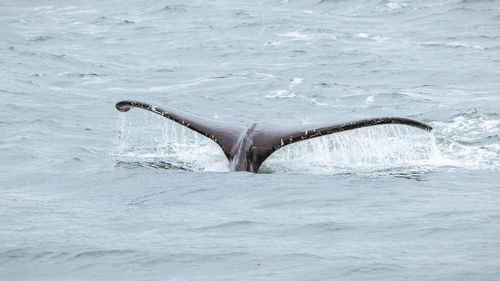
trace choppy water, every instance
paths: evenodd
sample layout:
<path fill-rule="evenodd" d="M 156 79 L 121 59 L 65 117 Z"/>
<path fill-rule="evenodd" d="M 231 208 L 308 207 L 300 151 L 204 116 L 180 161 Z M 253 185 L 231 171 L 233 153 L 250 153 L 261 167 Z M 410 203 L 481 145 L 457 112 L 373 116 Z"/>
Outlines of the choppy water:
<path fill-rule="evenodd" d="M 0 280 L 499 280 L 500 263 L 500 2 L 496 1 L 191 1 L 2 1 L 0 9 L 0 232 Z M 218 120 L 296 124 L 339 122 L 379 116 L 411 117 L 433 125 L 433 134 L 400 126 L 381 126 L 343 133 L 296 144 L 277 152 L 265 163 L 260 174 L 232 173 L 220 149 L 208 140 L 148 112 L 133 110 L 125 114 L 115 111 L 114 103 L 123 99 L 136 99 L 169 106 Z"/>

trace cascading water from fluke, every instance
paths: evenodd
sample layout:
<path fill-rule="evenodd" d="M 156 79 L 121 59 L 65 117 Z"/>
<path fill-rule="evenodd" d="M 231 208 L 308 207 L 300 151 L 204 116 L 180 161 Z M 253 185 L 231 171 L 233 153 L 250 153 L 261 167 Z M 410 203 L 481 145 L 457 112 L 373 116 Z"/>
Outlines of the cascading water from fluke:
<path fill-rule="evenodd" d="M 259 124 L 255 123 L 250 126 L 228 123 L 204 118 L 170 108 L 164 108 L 138 101 L 122 101 L 115 104 L 118 111 L 127 112 L 132 107 L 142 108 L 162 116 L 186 127 L 212 140 L 219 145 L 235 171 L 257 172 L 264 161 L 276 151 L 287 145 L 332 134 L 360 128 L 379 125 L 396 124 L 409 126 L 424 130 L 431 131 L 432 127 L 424 123 L 412 119 L 397 117 L 387 117 L 367 119 L 344 123 L 329 125 L 284 127 L 280 124 Z M 363 149 L 363 141 L 357 145 Z"/>
<path fill-rule="evenodd" d="M 437 162 L 442 161 L 432 133 L 425 133 L 407 126 L 395 125 L 363 128 L 357 130 L 330 135 L 290 145 L 279 150 L 266 160 L 263 168 L 267 170 L 282 171 L 293 171 L 318 174 L 328 174 L 356 170 L 377 170 L 405 166 L 422 166 L 433 165 Z"/>

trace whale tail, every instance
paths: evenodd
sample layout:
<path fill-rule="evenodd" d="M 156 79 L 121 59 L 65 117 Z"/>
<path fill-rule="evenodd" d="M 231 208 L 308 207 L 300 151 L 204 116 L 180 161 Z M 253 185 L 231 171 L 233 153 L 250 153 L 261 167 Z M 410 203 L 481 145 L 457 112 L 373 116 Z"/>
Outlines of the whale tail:
<path fill-rule="evenodd" d="M 129 111 L 131 107 L 135 107 L 144 109 L 160 115 L 186 127 L 202 135 L 211 139 L 221 147 L 225 155 L 230 162 L 234 157 L 234 147 L 245 128 L 242 126 L 196 116 L 192 114 L 176 110 L 171 108 L 161 107 L 138 101 L 128 100 L 123 100 L 115 104 L 118 111 L 125 112 Z"/>
<path fill-rule="evenodd" d="M 331 125 L 320 126 L 313 126 L 309 125 L 298 128 L 284 128 L 279 125 L 266 125 L 252 124 L 250 127 L 201 117 L 192 114 L 169 108 L 157 106 L 138 101 L 127 100 L 116 103 L 116 107 L 119 111 L 124 112 L 129 111 L 131 107 L 135 107 L 144 109 L 160 115 L 184 126 L 209 138 L 219 145 L 235 171 L 242 171 L 257 172 L 262 163 L 274 152 L 284 146 L 297 142 L 330 134 L 364 127 L 387 124 L 399 124 L 411 126 L 424 130 L 431 131 L 432 127 L 422 122 L 408 118 L 394 117 L 386 117 L 367 119 Z"/>

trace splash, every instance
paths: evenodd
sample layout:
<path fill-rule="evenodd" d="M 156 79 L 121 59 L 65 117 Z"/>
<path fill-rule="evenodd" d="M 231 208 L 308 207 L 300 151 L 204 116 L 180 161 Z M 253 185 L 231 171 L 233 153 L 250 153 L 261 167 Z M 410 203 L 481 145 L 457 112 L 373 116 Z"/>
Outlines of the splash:
<path fill-rule="evenodd" d="M 391 125 L 373 127 L 344 132 L 293 144 L 280 149 L 264 162 L 261 172 L 290 172 L 320 174 L 329 174 L 357 170 L 369 170 L 396 167 L 426 165 L 431 165 L 442 162 L 442 157 L 436 145 L 434 135 L 406 126 Z M 152 126 L 146 130 L 142 127 L 133 127 L 127 132 L 125 119 L 120 119 L 121 127 L 119 137 L 121 142 L 118 146 L 118 156 L 127 158 L 131 161 L 149 161 L 154 163 L 146 165 L 152 167 L 182 167 L 190 170 L 213 171 L 223 172 L 230 171 L 231 167 L 220 148 L 211 140 L 168 120 L 164 120 L 155 123 L 161 124 L 161 129 L 157 129 Z M 155 135 L 155 131 L 160 132 Z"/>
<path fill-rule="evenodd" d="M 303 172 L 317 174 L 327 174 L 348 172 L 386 169 L 413 166 L 429 166 L 442 162 L 442 157 L 435 143 L 435 139 L 432 134 L 407 126 L 394 125 L 378 126 L 343 132 L 289 145 L 273 154 L 264 164 L 266 170 L 272 170 L 294 172 Z"/>
<path fill-rule="evenodd" d="M 118 146 L 118 150 L 121 152 L 125 150 L 126 148 L 126 144 L 127 144 L 125 140 L 126 136 L 125 128 L 126 120 L 126 114 L 124 113 L 120 113 L 119 115 L 119 119 L 118 124 L 119 128 L 118 137 L 119 141 Z"/>
<path fill-rule="evenodd" d="M 500 120 L 491 120 L 488 116 L 477 114 L 476 110 L 471 110 L 456 116 L 451 120 L 447 122 L 434 122 L 431 124 L 435 127 L 437 141 L 440 151 L 448 160 L 449 165 L 471 169 L 500 169 Z"/>
<path fill-rule="evenodd" d="M 500 134 L 500 121 L 488 119 L 484 116 L 467 116 L 461 115 L 448 122 L 433 122 L 434 132 L 430 133 L 411 127 L 400 125 L 391 125 L 377 126 L 348 131 L 309 140 L 286 146 L 272 154 L 262 165 L 260 172 L 283 172 L 317 174 L 327 174 L 368 172 L 399 169 L 428 169 L 434 167 L 442 167 L 476 169 L 498 169 L 500 165 L 500 146 L 497 139 Z M 226 172 L 232 169 L 220 148 L 211 140 L 164 118 L 150 117 L 143 121 L 135 120 L 133 125 L 121 114 L 118 123 L 118 142 L 116 155 L 120 157 L 120 161 L 147 162 L 146 166 L 159 167 L 179 167 L 190 170 Z M 136 121 L 149 126 L 137 126 Z"/>
<path fill-rule="evenodd" d="M 181 167 L 182 169 L 204 171 L 226 172 L 229 171 L 229 164 L 222 151 L 214 142 L 199 134 L 183 127 L 169 120 L 153 116 L 145 119 L 138 118 L 138 120 L 129 122 L 125 119 L 121 119 L 122 126 L 119 132 L 119 142 L 115 156 L 119 157 L 120 163 L 128 162 L 132 163 L 141 162 L 147 162 L 147 165 L 137 165 L 140 166 L 145 166 L 165 168 L 172 167 Z M 141 126 L 137 126 L 136 122 L 148 124 L 147 128 Z"/>

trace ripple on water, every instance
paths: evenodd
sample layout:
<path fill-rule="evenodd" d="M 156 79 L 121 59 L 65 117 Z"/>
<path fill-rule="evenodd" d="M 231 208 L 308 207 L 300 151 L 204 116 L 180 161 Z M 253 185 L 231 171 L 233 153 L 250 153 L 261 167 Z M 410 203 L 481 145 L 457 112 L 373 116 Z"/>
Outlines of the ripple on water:
<path fill-rule="evenodd" d="M 51 1 L 50 6 L 33 1 L 4 0 L 0 9 L 0 97 L 0 279 L 5 280 L 379 280 L 498 280 L 500 244 L 499 175 L 500 166 L 499 79 L 500 46 L 498 1 L 333 1 L 154 1 Z M 124 98 L 164 104 L 203 116 L 225 121 L 288 124 L 330 123 L 382 116 L 410 117 L 430 123 L 435 129 L 430 133 L 386 126 L 350 132 L 286 147 L 270 157 L 261 171 L 268 174 L 230 173 L 228 161 L 214 142 L 183 128 L 164 122 L 161 117 L 135 111 L 119 116 L 113 105 Z"/>

